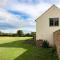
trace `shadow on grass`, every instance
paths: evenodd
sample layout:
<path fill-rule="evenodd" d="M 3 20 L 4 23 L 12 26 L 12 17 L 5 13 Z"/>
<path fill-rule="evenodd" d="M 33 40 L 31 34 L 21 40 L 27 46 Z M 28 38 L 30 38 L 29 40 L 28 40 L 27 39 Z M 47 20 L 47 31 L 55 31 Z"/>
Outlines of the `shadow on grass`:
<path fill-rule="evenodd" d="M 27 39 L 29 40 L 20 40 L 11 42 L 0 44 L 0 47 L 7 47 L 11 48 L 9 47 L 14 48 L 12 47 L 19 48 L 24 48 L 28 49 L 28 48 L 33 46 L 34 45 L 34 41 L 31 39 Z"/>
<path fill-rule="evenodd" d="M 18 48 L 23 48 L 27 49 L 27 51 L 21 55 L 15 58 L 14 60 L 58 60 L 56 54 L 53 56 L 52 52 L 51 54 L 51 49 L 38 48 L 35 47 L 34 42 L 34 41 L 30 39 L 28 40 L 20 40 L 7 43 L 1 44 L 0 43 L 0 47 L 4 47 L 13 48 L 13 47 Z"/>

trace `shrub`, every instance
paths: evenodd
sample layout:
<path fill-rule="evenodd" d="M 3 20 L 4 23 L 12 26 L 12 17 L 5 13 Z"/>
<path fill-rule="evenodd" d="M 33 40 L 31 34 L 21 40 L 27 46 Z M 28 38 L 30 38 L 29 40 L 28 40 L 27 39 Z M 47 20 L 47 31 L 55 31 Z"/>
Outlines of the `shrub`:
<path fill-rule="evenodd" d="M 47 41 L 43 41 L 42 47 L 47 48 L 49 48 L 49 43 Z"/>

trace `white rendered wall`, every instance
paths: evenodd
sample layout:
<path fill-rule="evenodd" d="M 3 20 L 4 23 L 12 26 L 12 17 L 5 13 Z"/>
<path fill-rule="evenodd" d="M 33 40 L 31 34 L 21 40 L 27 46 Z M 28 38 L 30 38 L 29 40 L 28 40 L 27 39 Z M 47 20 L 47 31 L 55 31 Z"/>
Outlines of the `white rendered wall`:
<path fill-rule="evenodd" d="M 49 41 L 49 43 L 53 45 L 54 44 L 53 37 L 53 32 L 54 32 L 59 29 L 60 29 L 60 9 L 58 9 L 58 8 L 54 6 L 52 7 L 41 16 L 36 20 L 36 40 L 37 40 L 41 39 Z M 55 17 L 59 18 L 59 26 L 51 27 L 49 25 L 49 18 L 57 18 Z"/>

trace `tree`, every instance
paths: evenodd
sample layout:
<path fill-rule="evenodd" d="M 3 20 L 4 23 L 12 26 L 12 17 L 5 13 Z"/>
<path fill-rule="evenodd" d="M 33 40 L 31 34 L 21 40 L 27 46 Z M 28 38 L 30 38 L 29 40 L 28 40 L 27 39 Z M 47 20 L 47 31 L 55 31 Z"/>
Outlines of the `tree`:
<path fill-rule="evenodd" d="M 18 36 L 23 36 L 23 31 L 22 30 L 18 30 L 17 33 Z"/>
<path fill-rule="evenodd" d="M 30 33 L 26 33 L 25 36 L 30 37 L 32 35 Z"/>
<path fill-rule="evenodd" d="M 31 32 L 31 35 L 32 37 L 36 35 L 36 32 Z"/>

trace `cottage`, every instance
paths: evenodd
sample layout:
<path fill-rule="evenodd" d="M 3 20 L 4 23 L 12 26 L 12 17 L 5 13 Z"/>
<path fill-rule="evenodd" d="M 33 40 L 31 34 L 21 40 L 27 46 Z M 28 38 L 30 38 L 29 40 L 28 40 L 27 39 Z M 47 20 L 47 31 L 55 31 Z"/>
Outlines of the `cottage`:
<path fill-rule="evenodd" d="M 46 40 L 51 44 L 49 45 L 54 45 L 53 35 L 53 31 L 54 32 L 60 29 L 60 9 L 54 5 L 52 6 L 44 13 L 42 15 L 36 19 L 36 41 L 39 40 Z"/>

